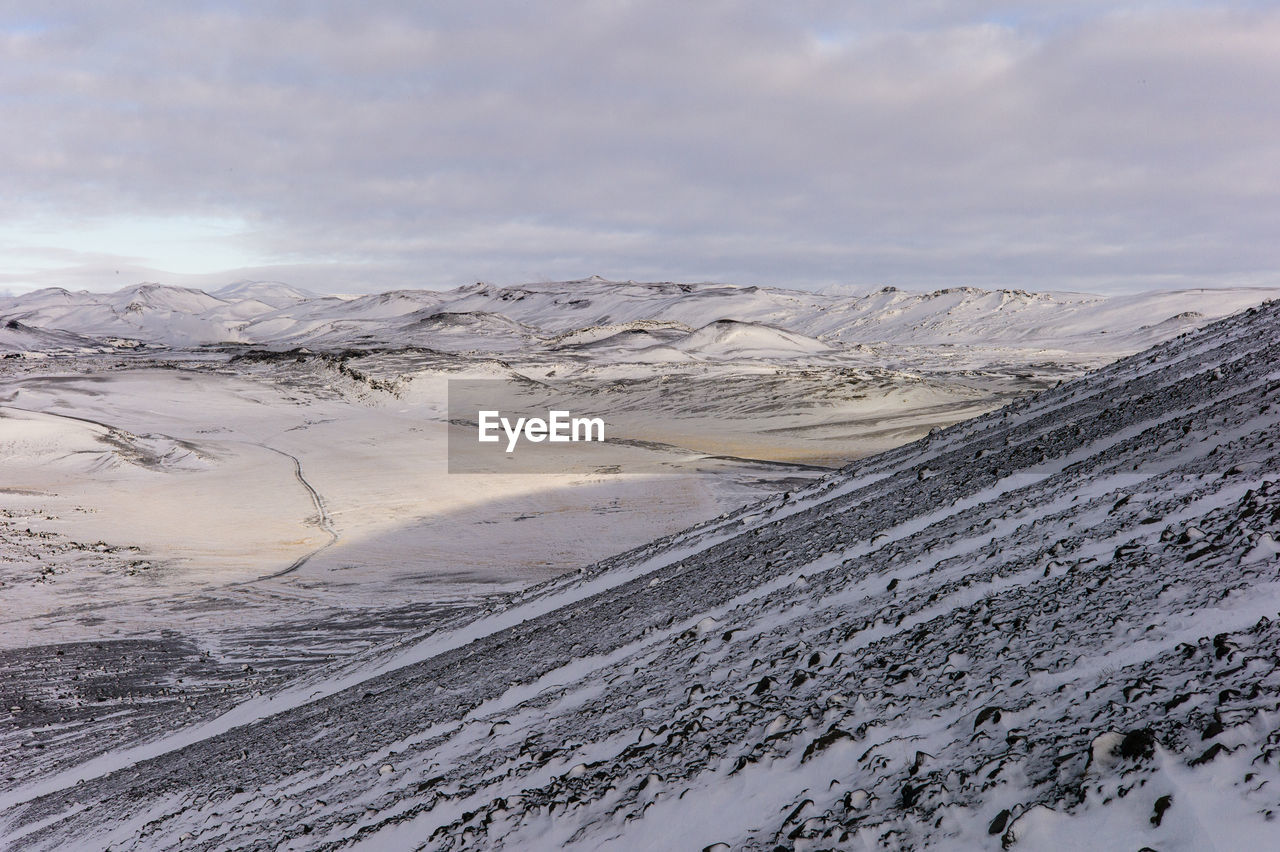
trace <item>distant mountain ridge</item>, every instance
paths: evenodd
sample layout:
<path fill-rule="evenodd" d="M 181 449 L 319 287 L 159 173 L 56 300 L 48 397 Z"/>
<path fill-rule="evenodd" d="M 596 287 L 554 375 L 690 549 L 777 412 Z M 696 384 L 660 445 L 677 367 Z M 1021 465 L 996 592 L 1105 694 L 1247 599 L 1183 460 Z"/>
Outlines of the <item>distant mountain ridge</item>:
<path fill-rule="evenodd" d="M 1126 353 L 1280 294 L 1280 289 L 1183 290 L 1112 297 L 956 287 L 918 294 L 889 288 L 861 295 L 833 295 L 762 287 L 713 284 L 615 282 L 595 279 L 501 287 L 477 283 L 448 291 L 404 290 L 352 297 L 321 296 L 278 282 L 238 282 L 212 292 L 148 283 L 109 293 L 74 292 L 49 288 L 0 300 L 0 323 L 15 320 L 29 328 L 77 338 L 26 339 L 1 342 L 7 351 L 75 351 L 84 341 L 133 341 L 156 347 L 180 348 L 224 344 L 279 346 L 361 347 L 415 345 L 479 352 L 541 349 L 640 324 L 687 328 L 695 338 L 681 339 L 664 334 L 661 343 L 699 358 L 738 357 L 780 357 L 797 348 L 811 352 L 857 344 L 923 346 L 968 345 L 1084 349 L 1101 353 Z M 706 347 L 707 328 L 726 321 L 774 329 L 754 332 L 760 345 Z M 784 336 L 789 343 L 761 343 L 769 334 Z"/>

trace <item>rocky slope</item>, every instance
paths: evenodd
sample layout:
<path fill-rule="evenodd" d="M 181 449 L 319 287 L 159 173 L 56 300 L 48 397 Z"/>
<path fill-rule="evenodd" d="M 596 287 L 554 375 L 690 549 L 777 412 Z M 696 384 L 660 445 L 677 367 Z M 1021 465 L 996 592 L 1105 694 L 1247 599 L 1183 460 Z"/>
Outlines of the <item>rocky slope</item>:
<path fill-rule="evenodd" d="M 1161 849 L 1266 848 L 1280 837 L 1280 657 L 1280 303 L 1267 303 L 1001 410 L 863 461 L 810 486 L 569 575 L 239 706 L 218 718 L 0 792 L 5 840 L 10 848 L 212 849 L 729 848 Z"/>

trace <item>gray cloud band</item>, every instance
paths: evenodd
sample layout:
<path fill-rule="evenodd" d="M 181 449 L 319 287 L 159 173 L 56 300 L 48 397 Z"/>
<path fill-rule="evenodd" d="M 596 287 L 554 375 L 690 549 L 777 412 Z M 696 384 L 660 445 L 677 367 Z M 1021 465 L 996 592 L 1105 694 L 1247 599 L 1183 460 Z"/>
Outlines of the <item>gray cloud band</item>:
<path fill-rule="evenodd" d="M 405 11 L 400 3 L 337 7 L 60 4 L 54 12 L 0 14 L 0 120 L 15 131 L 0 139 L 1 218 L 31 227 L 111 217 L 193 216 L 242 220 L 244 253 L 261 260 L 245 272 L 326 290 L 574 278 L 594 272 L 624 278 L 724 279 L 758 283 L 977 284 L 1095 289 L 1259 283 L 1279 265 L 1277 138 L 1280 13 L 1273 8 L 1090 4 L 903 4 L 901 9 L 849 11 L 849 4 L 699 5 L 660 3 L 466 4 L 466 11 Z M 87 257 L 38 263 L 0 277 L 0 287 L 45 284 L 115 287 L 117 267 L 137 277 L 163 277 L 143 259 Z M 8 233 L 0 242 L 6 260 L 42 247 Z"/>

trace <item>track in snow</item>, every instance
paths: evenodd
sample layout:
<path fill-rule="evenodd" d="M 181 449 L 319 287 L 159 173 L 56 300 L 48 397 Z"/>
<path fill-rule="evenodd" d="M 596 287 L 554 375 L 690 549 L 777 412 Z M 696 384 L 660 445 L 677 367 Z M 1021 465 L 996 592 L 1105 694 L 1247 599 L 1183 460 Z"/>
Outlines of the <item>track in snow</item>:
<path fill-rule="evenodd" d="M 311 559 L 337 542 L 340 537 L 333 524 L 321 495 L 303 475 L 300 460 L 292 454 L 265 444 L 257 445 L 290 459 L 293 463 L 295 476 L 298 482 L 307 492 L 316 510 L 316 520 L 315 525 L 324 530 L 330 537 L 328 542 L 300 557 L 285 569 L 237 585 L 260 582 L 285 576 L 299 569 Z"/>

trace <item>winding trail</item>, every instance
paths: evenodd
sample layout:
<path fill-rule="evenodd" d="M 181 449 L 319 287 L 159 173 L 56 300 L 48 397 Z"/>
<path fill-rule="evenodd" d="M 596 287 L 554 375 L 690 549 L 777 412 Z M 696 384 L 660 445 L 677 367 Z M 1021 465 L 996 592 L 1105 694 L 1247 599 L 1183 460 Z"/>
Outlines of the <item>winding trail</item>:
<path fill-rule="evenodd" d="M 300 557 L 283 570 L 234 585 L 243 585 L 278 578 L 289 574 L 299 569 L 311 559 L 337 542 L 340 536 L 333 526 L 332 519 L 328 513 L 322 496 L 303 475 L 300 460 L 292 454 L 265 444 L 256 444 L 260 447 L 286 457 L 292 461 L 296 479 L 309 495 L 315 507 L 317 521 L 313 524 L 326 532 L 330 537 L 329 541 Z"/>
<path fill-rule="evenodd" d="M 312 525 L 317 526 L 329 535 L 329 541 L 300 557 L 283 570 L 249 580 L 230 584 L 234 586 L 251 584 L 287 575 L 299 569 L 311 559 L 338 541 L 340 536 L 334 527 L 323 498 L 303 475 L 300 460 L 292 454 L 263 443 L 254 442 L 254 445 L 283 456 L 291 460 L 293 464 L 295 477 L 300 485 L 306 490 L 316 510 L 317 521 Z M 17 406 L 4 401 L 0 407 L 29 413 L 81 422 L 102 428 L 117 442 L 117 449 L 130 449 L 136 451 L 125 438 L 130 433 L 108 423 L 86 417 Z M 140 456 L 133 461 L 154 469 L 156 464 Z M 192 446 L 186 441 L 166 435 L 182 446 Z"/>

